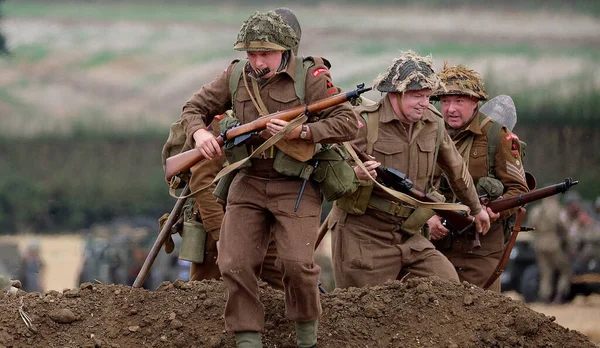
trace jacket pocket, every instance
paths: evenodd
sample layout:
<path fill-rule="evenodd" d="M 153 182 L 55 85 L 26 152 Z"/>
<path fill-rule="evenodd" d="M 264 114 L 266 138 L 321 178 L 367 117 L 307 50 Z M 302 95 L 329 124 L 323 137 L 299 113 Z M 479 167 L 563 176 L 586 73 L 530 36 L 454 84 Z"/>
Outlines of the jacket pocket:
<path fill-rule="evenodd" d="M 417 139 L 418 150 L 418 169 L 417 174 L 418 178 L 425 178 L 429 177 L 433 170 L 434 163 L 434 155 L 436 139 L 434 138 L 430 138 L 426 139 Z"/>
<path fill-rule="evenodd" d="M 269 112 L 273 113 L 274 112 L 286 110 L 294 106 L 300 105 L 299 97 L 298 99 L 293 88 L 271 88 L 269 91 L 269 96 L 275 104 L 277 109 L 271 110 L 270 108 Z M 268 107 L 270 107 L 268 102 L 265 101 Z"/>
<path fill-rule="evenodd" d="M 374 151 L 380 153 L 384 159 L 383 164 L 387 167 L 393 168 L 394 163 L 403 163 L 400 161 L 401 155 L 405 150 L 406 144 L 398 141 L 378 140 L 373 146 Z"/>
<path fill-rule="evenodd" d="M 235 109 L 235 117 L 242 123 L 246 123 L 250 122 L 254 120 L 254 118 L 250 118 L 250 115 L 258 115 L 258 112 L 252 101 L 251 95 L 245 90 L 242 85 L 238 90 L 236 94 Z"/>

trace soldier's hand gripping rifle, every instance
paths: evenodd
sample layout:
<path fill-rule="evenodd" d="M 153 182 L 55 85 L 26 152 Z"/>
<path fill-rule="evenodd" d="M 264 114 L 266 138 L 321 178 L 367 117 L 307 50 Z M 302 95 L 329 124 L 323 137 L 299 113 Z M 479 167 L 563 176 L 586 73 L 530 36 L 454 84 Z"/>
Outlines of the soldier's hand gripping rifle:
<path fill-rule="evenodd" d="M 432 202 L 441 203 L 441 201 L 431 194 L 426 194 L 413 188 L 413 184 L 411 180 L 407 178 L 405 174 L 396 170 L 382 166 L 378 166 L 375 170 L 377 174 L 377 178 L 380 183 L 395 190 L 406 194 L 418 200 L 425 202 Z M 474 221 L 473 217 L 464 212 L 449 210 L 441 210 L 433 209 L 440 217 L 444 218 L 451 227 L 461 232 L 471 227 Z M 372 158 L 353 144 L 350 144 L 362 162 L 372 160 Z"/>
<path fill-rule="evenodd" d="M 242 138 L 234 140 L 235 144 L 241 143 L 251 135 L 266 128 L 268 122 L 273 119 L 278 119 L 290 121 L 302 114 L 308 115 L 359 97 L 361 94 L 371 90 L 371 87 L 364 87 L 364 84 L 360 84 L 352 91 L 339 93 L 333 96 L 325 98 L 310 104 L 305 104 L 282 111 L 263 116 L 249 123 L 239 125 L 224 131 L 216 139 L 221 148 L 227 140 L 240 137 Z M 198 148 L 195 148 L 171 157 L 166 160 L 166 179 L 168 183 L 174 175 L 184 172 L 203 159 L 204 157 Z"/>

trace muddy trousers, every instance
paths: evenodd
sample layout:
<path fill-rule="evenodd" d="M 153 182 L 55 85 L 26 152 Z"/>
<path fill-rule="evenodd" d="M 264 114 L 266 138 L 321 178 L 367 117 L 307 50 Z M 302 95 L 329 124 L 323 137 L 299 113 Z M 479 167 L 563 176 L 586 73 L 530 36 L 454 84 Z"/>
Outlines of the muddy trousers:
<path fill-rule="evenodd" d="M 480 235 L 480 242 L 481 246 L 477 248 L 473 246 L 473 237 L 466 234 L 452 236 L 451 249 L 445 250 L 441 246 L 446 243 L 445 239 L 436 244 L 456 269 L 460 280 L 468 282 L 482 288 L 485 284 L 496 268 L 502 256 L 504 248 L 504 233 L 503 224 L 499 222 L 491 223 L 490 231 L 484 235 Z M 500 277 L 487 289 L 496 292 L 500 293 Z"/>
<path fill-rule="evenodd" d="M 540 273 L 540 284 L 538 294 L 541 301 L 551 301 L 554 290 L 554 276 L 555 272 L 558 272 L 558 281 L 557 281 L 555 297 L 560 300 L 564 300 L 570 291 L 572 271 L 570 262 L 566 253 L 560 250 L 554 251 L 536 251 L 536 257 Z"/>
<path fill-rule="evenodd" d="M 303 181 L 293 178 L 273 178 L 269 179 L 238 173 L 232 183 L 228 197 L 227 208 L 221 231 L 219 262 L 219 266 L 228 294 L 225 310 L 225 319 L 226 329 L 230 332 L 255 331 L 262 332 L 264 327 L 264 308 L 259 298 L 258 278 L 263 260 L 266 255 L 271 233 L 278 251 L 283 278 L 286 314 L 293 321 L 302 322 L 317 320 L 321 313 L 321 308 L 318 287 L 320 268 L 314 262 L 314 251 L 321 210 L 321 197 L 317 187 L 311 182 L 306 186 L 298 211 L 293 210 Z"/>
<path fill-rule="evenodd" d="M 458 281 L 458 277 L 451 263 L 422 235 L 416 235 L 410 236 L 400 231 L 399 225 L 404 219 L 381 212 L 368 209 L 365 215 L 356 215 L 348 214 L 335 206 L 331 211 L 329 225 L 332 235 L 332 246 L 334 274 L 336 286 L 340 288 L 357 287 L 363 287 L 369 285 L 380 285 L 389 280 L 395 280 L 403 278 L 437 276 L 451 280 Z"/>

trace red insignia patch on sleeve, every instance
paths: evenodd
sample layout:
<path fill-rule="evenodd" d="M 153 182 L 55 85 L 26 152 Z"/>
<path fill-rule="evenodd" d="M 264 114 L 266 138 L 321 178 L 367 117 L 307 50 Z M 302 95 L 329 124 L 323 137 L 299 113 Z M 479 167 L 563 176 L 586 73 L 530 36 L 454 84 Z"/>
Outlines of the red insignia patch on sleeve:
<path fill-rule="evenodd" d="M 315 69 L 312 74 L 313 74 L 313 77 L 316 77 L 322 73 L 326 73 L 329 77 L 330 75 L 330 74 L 328 70 L 324 68 L 317 68 L 319 69 Z"/>
<path fill-rule="evenodd" d="M 330 94 L 336 93 L 337 92 L 337 88 L 335 87 L 327 89 L 327 93 Z"/>

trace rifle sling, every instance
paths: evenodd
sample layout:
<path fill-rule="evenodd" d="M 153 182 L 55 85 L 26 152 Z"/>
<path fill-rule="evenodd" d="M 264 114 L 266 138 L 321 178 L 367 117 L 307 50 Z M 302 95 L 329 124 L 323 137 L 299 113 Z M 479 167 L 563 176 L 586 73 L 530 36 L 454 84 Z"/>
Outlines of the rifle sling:
<path fill-rule="evenodd" d="M 201 191 L 206 189 L 226 175 L 236 170 L 251 158 L 266 150 L 280 140 L 292 130 L 307 121 L 307 117 L 305 114 L 301 114 L 289 123 L 279 132 L 275 134 L 259 146 L 247 157 L 229 165 L 221 170 L 215 177 L 212 182 L 204 186 L 185 196 L 177 196 L 172 186 L 169 190 L 169 194 L 173 197 L 178 198 L 185 198 L 190 197 Z"/>
<path fill-rule="evenodd" d="M 436 210 L 461 210 L 469 212 L 471 211 L 465 204 L 443 203 L 423 202 L 401 192 L 389 188 L 382 185 L 373 178 L 365 167 L 363 162 L 359 159 L 352 146 L 347 142 L 342 143 L 355 162 L 366 174 L 373 183 L 399 201 L 407 203 L 414 206 L 428 208 Z"/>

